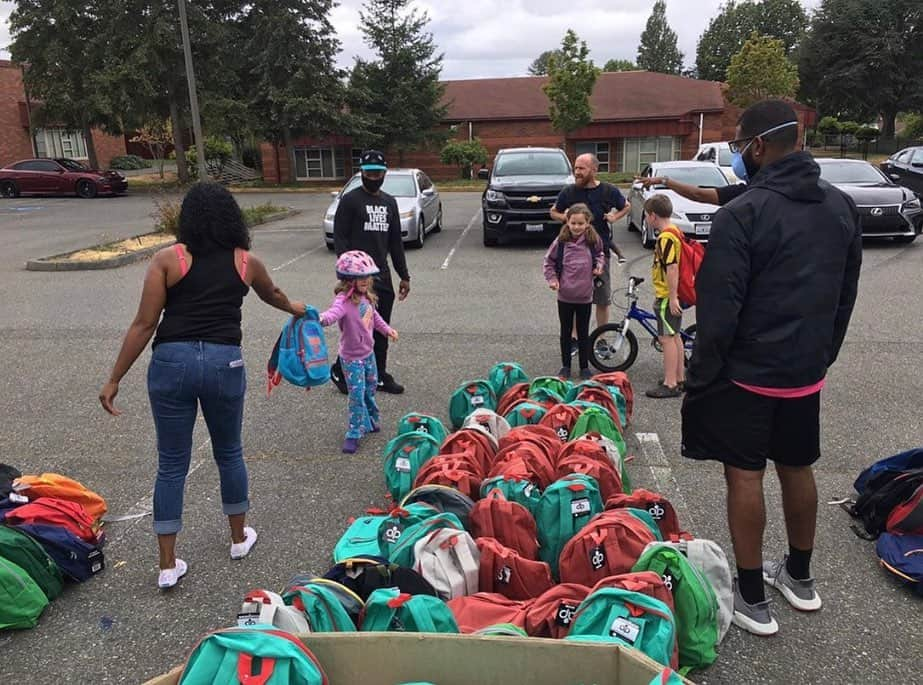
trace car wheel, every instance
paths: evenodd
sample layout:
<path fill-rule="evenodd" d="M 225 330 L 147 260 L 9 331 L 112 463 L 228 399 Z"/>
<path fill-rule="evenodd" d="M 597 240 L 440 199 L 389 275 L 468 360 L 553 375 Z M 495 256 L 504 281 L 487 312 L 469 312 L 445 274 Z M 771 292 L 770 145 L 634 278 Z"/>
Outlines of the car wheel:
<path fill-rule="evenodd" d="M 440 204 L 437 213 L 436 220 L 434 225 L 431 231 L 433 233 L 437 233 L 441 232 L 442 228 L 443 216 L 443 211 L 441 203 Z"/>
<path fill-rule="evenodd" d="M 489 247 L 496 247 L 499 243 L 499 236 L 496 230 L 488 228 L 487 226 L 483 226 L 483 242 L 484 246 Z"/>
<path fill-rule="evenodd" d="M 899 236 L 894 238 L 894 242 L 901 244 L 907 244 L 912 243 L 916 239 L 917 235 L 915 233 L 914 235 L 904 236 Z"/>
<path fill-rule="evenodd" d="M 0 184 L 0 196 L 7 198 L 15 198 L 19 196 L 19 191 L 15 183 L 11 181 L 6 181 Z"/>
<path fill-rule="evenodd" d="M 425 224 L 423 216 L 419 215 L 417 222 L 417 238 L 410 242 L 413 248 L 420 249 L 424 246 L 425 236 Z"/>
<path fill-rule="evenodd" d="M 76 192 L 79 197 L 86 199 L 91 199 L 96 197 L 98 190 L 96 184 L 91 181 L 86 180 L 82 180 L 77 183 Z"/>
<path fill-rule="evenodd" d="M 629 215 L 629 219 L 627 224 L 627 228 L 628 232 L 632 233 L 632 232 L 636 233 L 639 232 L 639 229 L 632 219 L 631 219 Z"/>
<path fill-rule="evenodd" d="M 649 229 L 645 220 L 642 219 L 641 231 L 641 236 L 642 244 L 645 249 L 653 249 L 656 242 L 656 238 Z"/>
<path fill-rule="evenodd" d="M 326 246 L 329 251 L 333 252 L 335 248 L 335 245 L 332 243 L 326 243 Z"/>

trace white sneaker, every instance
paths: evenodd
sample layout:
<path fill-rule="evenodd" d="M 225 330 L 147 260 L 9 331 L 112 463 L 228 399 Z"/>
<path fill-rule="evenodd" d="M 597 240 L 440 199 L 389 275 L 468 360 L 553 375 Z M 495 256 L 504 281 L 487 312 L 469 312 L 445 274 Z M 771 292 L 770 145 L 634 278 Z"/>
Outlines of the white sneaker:
<path fill-rule="evenodd" d="M 176 558 L 174 568 L 160 570 L 158 581 L 158 588 L 165 589 L 171 588 L 177 584 L 178 580 L 186 574 L 188 569 L 188 565 L 182 559 Z"/>
<path fill-rule="evenodd" d="M 242 543 L 232 543 L 231 548 L 230 555 L 232 559 L 241 559 L 247 556 L 257 540 L 257 532 L 251 527 L 244 527 L 245 539 Z"/>

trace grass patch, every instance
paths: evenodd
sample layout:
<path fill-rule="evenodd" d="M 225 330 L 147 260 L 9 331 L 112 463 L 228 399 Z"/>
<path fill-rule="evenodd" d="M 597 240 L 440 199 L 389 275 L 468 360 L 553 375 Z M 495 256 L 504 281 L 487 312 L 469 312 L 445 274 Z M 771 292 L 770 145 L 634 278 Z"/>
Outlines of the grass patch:
<path fill-rule="evenodd" d="M 269 202 L 258 205 L 250 206 L 242 208 L 244 219 L 248 226 L 251 226 L 262 223 L 270 216 L 286 211 L 287 208 L 279 207 Z"/>
<path fill-rule="evenodd" d="M 166 245 L 175 241 L 175 236 L 165 233 L 151 233 L 95 246 L 74 252 L 49 261 L 97 262 L 117 257 L 144 249 Z"/>
<path fill-rule="evenodd" d="M 596 175 L 599 180 L 615 184 L 628 184 L 630 185 L 638 174 L 631 172 L 601 172 Z"/>

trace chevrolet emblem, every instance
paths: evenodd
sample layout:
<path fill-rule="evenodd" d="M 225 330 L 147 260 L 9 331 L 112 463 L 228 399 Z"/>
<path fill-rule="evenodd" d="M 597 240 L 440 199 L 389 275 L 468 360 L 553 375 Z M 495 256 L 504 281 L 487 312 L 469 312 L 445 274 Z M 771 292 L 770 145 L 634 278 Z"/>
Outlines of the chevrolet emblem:
<path fill-rule="evenodd" d="M 541 201 L 541 197 L 534 195 L 527 198 L 527 201 L 531 203 L 537 203 Z"/>

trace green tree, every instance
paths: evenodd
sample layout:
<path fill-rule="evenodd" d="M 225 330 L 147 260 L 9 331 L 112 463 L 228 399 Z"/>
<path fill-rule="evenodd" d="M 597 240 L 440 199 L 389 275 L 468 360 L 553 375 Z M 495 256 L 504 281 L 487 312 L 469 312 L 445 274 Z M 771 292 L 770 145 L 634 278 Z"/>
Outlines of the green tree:
<path fill-rule="evenodd" d="M 919 139 L 923 139 L 923 114 L 919 113 L 909 113 L 904 115 L 903 120 L 904 127 L 903 134 L 907 138 L 915 140 Z"/>
<path fill-rule="evenodd" d="M 823 0 L 813 16 L 801 52 L 799 67 L 802 89 L 802 97 L 824 111 L 832 112 L 861 121 L 880 115 L 883 121 L 882 138 L 894 137 L 896 117 L 900 111 L 923 108 L 923 41 L 920 37 L 923 26 L 923 4 L 916 0 Z"/>
<path fill-rule="evenodd" d="M 791 98 L 796 94 L 798 87 L 798 75 L 796 66 L 785 56 L 783 42 L 776 39 L 754 34 L 744 44 L 739 53 L 732 57 L 727 76 L 727 98 L 734 104 L 740 107 L 746 107 L 758 101 L 773 97 Z"/>
<path fill-rule="evenodd" d="M 440 154 L 442 164 L 459 166 L 462 178 L 470 178 L 473 166 L 486 164 L 488 160 L 488 150 L 478 138 L 468 141 L 451 140 L 444 145 Z"/>
<path fill-rule="evenodd" d="M 624 59 L 610 59 L 605 64 L 601 70 L 605 72 L 616 72 L 637 70 L 638 66 L 632 61 Z"/>
<path fill-rule="evenodd" d="M 875 139 L 880 135 L 880 131 L 877 127 L 871 126 L 859 126 L 853 135 L 860 141 L 866 143 Z"/>
<path fill-rule="evenodd" d="M 548 75 L 549 71 L 549 64 L 550 60 L 553 55 L 560 54 L 560 50 L 546 50 L 539 55 L 531 64 L 528 69 L 528 73 L 533 76 L 541 76 Z"/>
<path fill-rule="evenodd" d="M 825 135 L 838 135 L 841 131 L 841 125 L 838 119 L 832 116 L 825 116 L 819 120 L 816 127 L 819 132 Z"/>
<path fill-rule="evenodd" d="M 731 58 L 740 51 L 745 41 L 753 32 L 781 40 L 786 55 L 793 59 L 796 55 L 807 23 L 805 11 L 798 0 L 746 0 L 739 2 L 728 0 L 712 20 L 699 39 L 696 55 L 696 67 L 697 77 L 706 80 L 725 81 Z"/>
<path fill-rule="evenodd" d="M 356 117 L 353 122 L 358 140 L 396 149 L 402 164 L 404 152 L 445 138 L 437 129 L 448 108 L 442 102 L 445 88 L 439 81 L 443 55 L 437 54 L 432 34 L 426 31 L 429 20 L 428 13 L 409 8 L 410 0 L 368 0 L 360 12 L 361 26 L 366 44 L 376 52 L 378 58 L 372 61 L 356 60 L 350 79 L 350 107 Z"/>
<path fill-rule="evenodd" d="M 589 52 L 584 41 L 581 41 L 573 30 L 568 29 L 563 39 L 560 55 L 553 55 L 550 62 L 549 81 L 542 87 L 550 103 L 549 112 L 553 127 L 557 130 L 566 133 L 587 125 L 593 119 L 589 99 L 600 71 L 588 57 Z"/>
<path fill-rule="evenodd" d="M 637 57 L 637 64 L 640 69 L 650 71 L 671 74 L 679 74 L 682 68 L 683 54 L 677 47 L 677 35 L 670 27 L 666 18 L 666 5 L 665 0 L 657 0 L 649 17 L 644 31 L 641 36 Z"/>
<path fill-rule="evenodd" d="M 848 135 L 853 135 L 859 130 L 860 126 L 857 122 L 853 121 L 843 121 L 840 125 L 840 130 L 841 134 Z"/>

